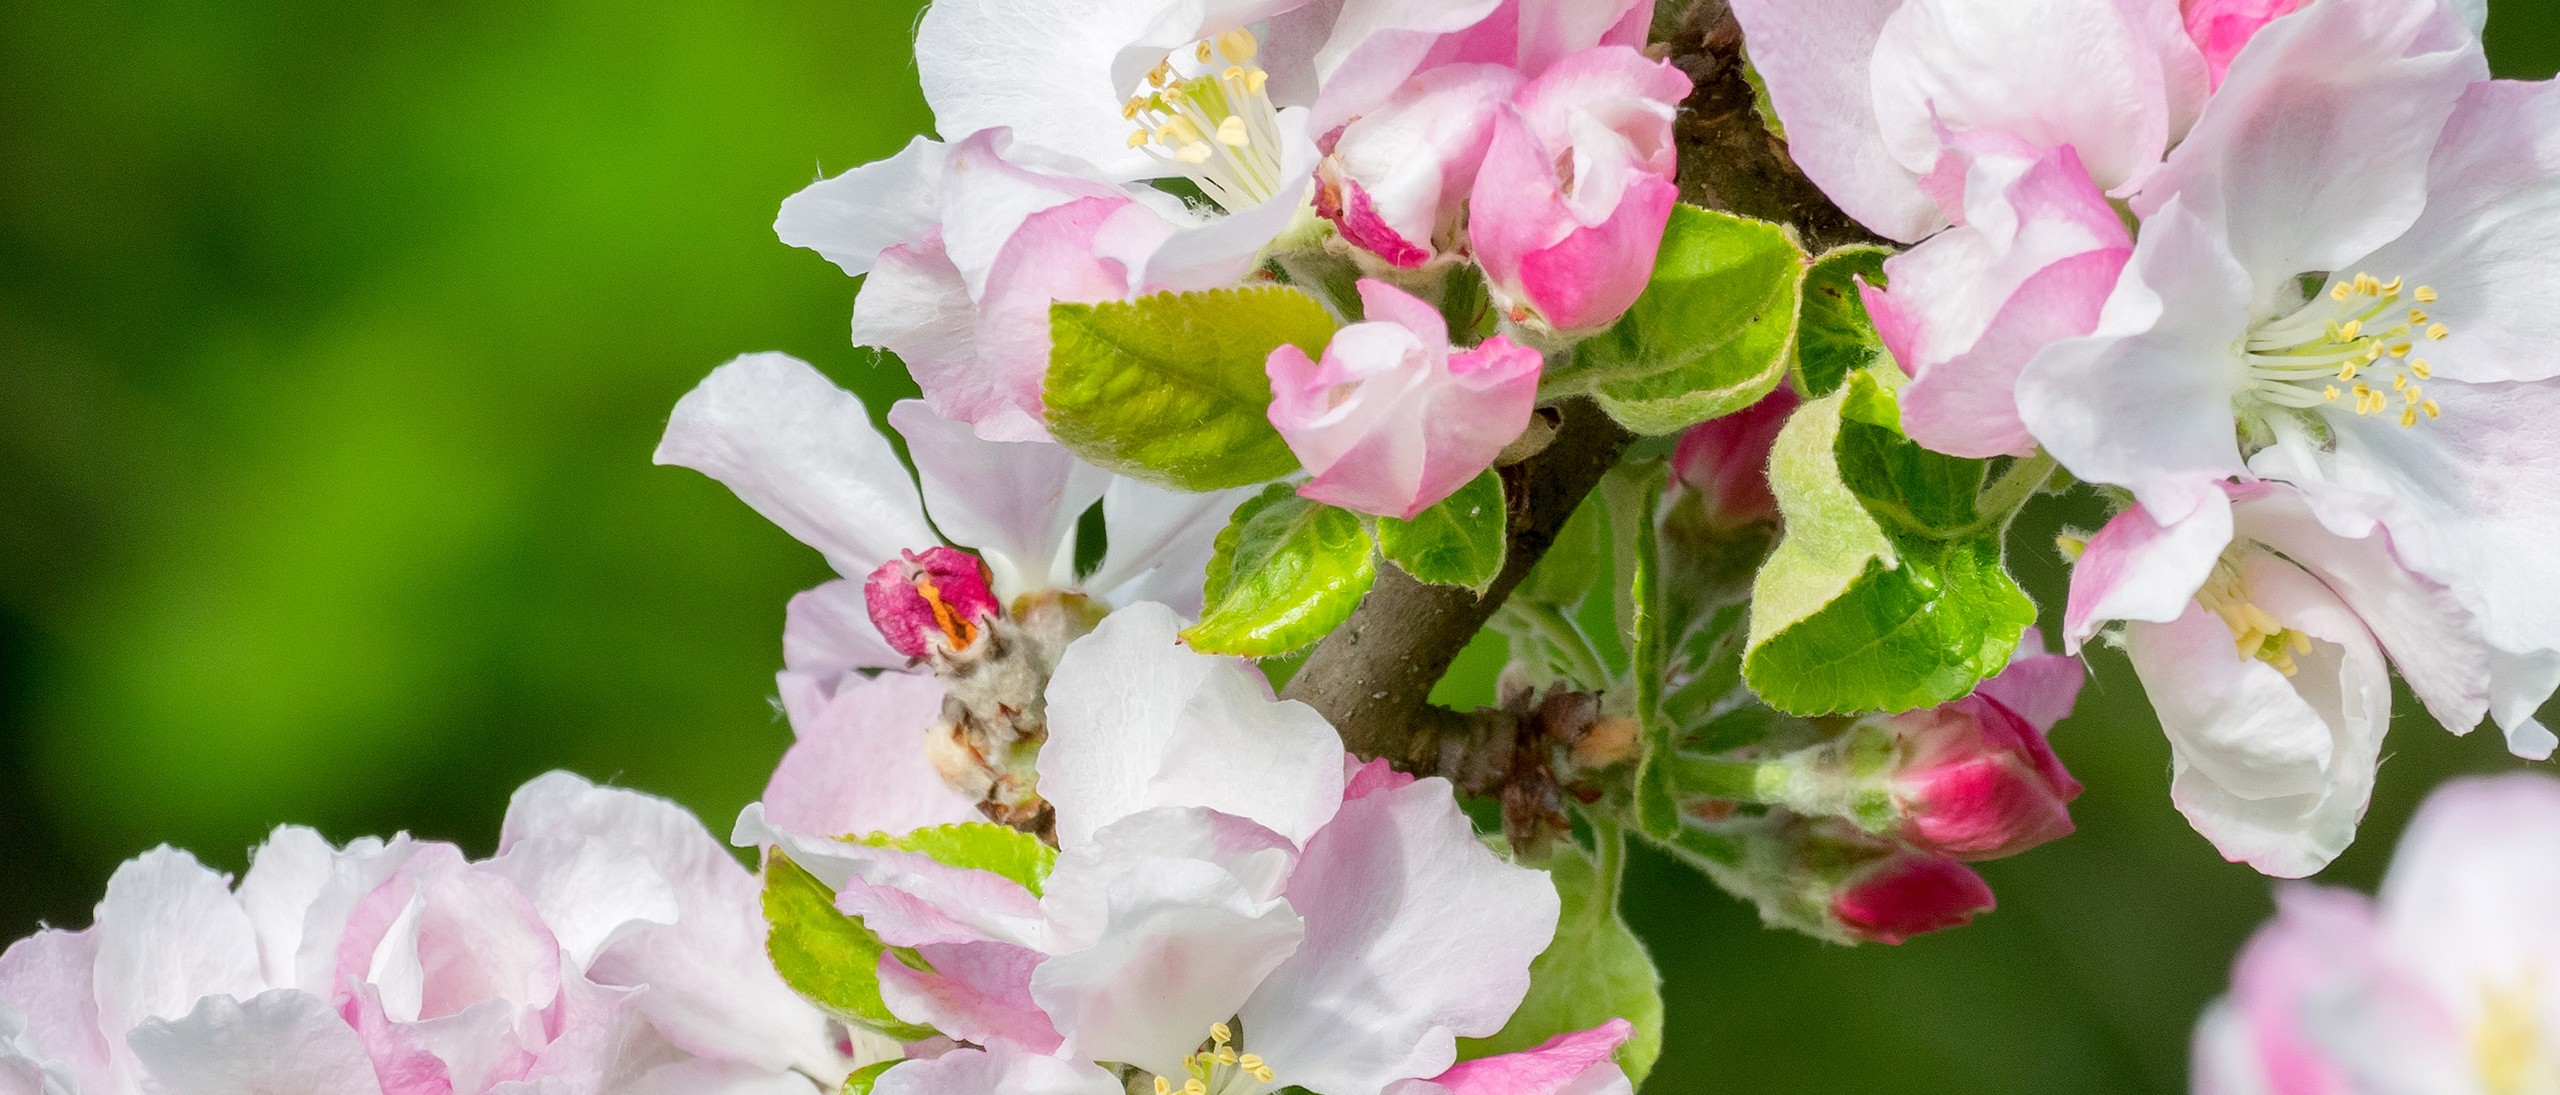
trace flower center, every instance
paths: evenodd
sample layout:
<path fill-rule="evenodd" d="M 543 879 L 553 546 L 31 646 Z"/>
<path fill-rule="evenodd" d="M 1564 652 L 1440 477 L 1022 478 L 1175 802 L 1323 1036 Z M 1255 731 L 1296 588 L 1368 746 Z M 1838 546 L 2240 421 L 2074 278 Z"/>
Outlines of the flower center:
<path fill-rule="evenodd" d="M 2220 618 L 2232 634 L 2239 656 L 2263 661 L 2289 678 L 2299 672 L 2293 656 L 2311 652 L 2312 644 L 2309 635 L 2287 627 L 2252 601 L 2238 568 L 2227 558 L 2217 562 L 2212 574 L 2196 595 L 2197 603 Z"/>
<path fill-rule="evenodd" d="M 2434 289 L 2423 285 L 2404 293 L 2401 277 L 2385 282 L 2361 272 L 2350 281 L 2341 281 L 2291 314 L 2253 328 L 2243 349 L 2249 377 L 2241 400 L 2299 411 L 2336 405 L 2364 416 L 2395 414 L 2404 429 L 2441 414 L 2436 401 L 2426 398 L 2421 384 L 2432 376 L 2428 362 L 2412 355 L 2420 341 L 2441 341 L 2451 332 L 2421 307 L 2438 299 Z"/>
<path fill-rule="evenodd" d="M 1252 32 L 1239 28 L 1199 43 L 1189 52 L 1195 63 L 1178 69 L 1170 57 L 1147 76 L 1147 86 L 1125 104 L 1124 117 L 1138 125 L 1128 139 L 1130 148 L 1142 148 L 1195 183 L 1208 197 L 1230 212 L 1252 208 L 1273 197 L 1280 185 L 1280 139 L 1276 109 L 1267 94 L 1268 73 L 1251 63 L 1258 53 L 1258 42 Z"/>
<path fill-rule="evenodd" d="M 1178 1084 L 1166 1076 L 1155 1076 L 1153 1087 L 1155 1095 L 1260 1095 L 1276 1082 L 1274 1072 L 1258 1055 L 1241 1052 L 1241 1044 L 1230 1025 L 1224 1022 L 1211 1025 L 1209 1041 L 1185 1061 L 1184 1079 Z"/>
<path fill-rule="evenodd" d="M 2483 1089 L 2491 1095 L 2550 1095 L 2560 1091 L 2560 1061 L 2553 1057 L 2538 1028 L 2538 996 L 2530 981 L 2516 989 L 2485 988 L 2483 1015 L 2468 1037 Z"/>

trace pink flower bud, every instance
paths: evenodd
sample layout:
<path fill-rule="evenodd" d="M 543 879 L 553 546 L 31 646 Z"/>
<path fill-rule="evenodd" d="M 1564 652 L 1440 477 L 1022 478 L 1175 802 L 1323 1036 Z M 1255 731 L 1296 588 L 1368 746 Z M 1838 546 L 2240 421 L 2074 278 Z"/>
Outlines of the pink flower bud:
<path fill-rule="evenodd" d="M 1775 522 L 1780 513 L 1768 480 L 1769 464 L 1776 437 L 1800 401 L 1791 388 L 1781 387 L 1749 408 L 1693 427 L 1682 435 L 1673 456 L 1672 470 L 1679 484 L 1696 494 L 1710 525 L 1727 529 L 1758 522 Z"/>
<path fill-rule="evenodd" d="M 1474 349 L 1452 352 L 1445 321 L 1434 307 L 1381 281 L 1363 280 L 1358 286 L 1369 319 L 1338 331 L 1318 362 L 1293 345 L 1279 346 L 1266 362 L 1273 392 L 1268 418 L 1314 478 L 1299 492 L 1310 499 L 1366 513 L 1409 519 L 1481 474 L 1529 423 L 1543 360 L 1538 352 L 1496 336 Z"/>
<path fill-rule="evenodd" d="M 920 554 L 910 551 L 874 570 L 864 586 L 868 615 L 892 648 L 911 658 L 923 658 L 938 649 L 947 653 L 973 646 L 983 632 L 983 622 L 1002 614 L 1001 604 L 990 589 L 983 566 L 976 557 L 950 547 L 934 547 Z"/>
<path fill-rule="evenodd" d="M 1525 320 L 1532 314 L 1556 331 L 1589 332 L 1611 324 L 1635 302 L 1650 278 L 1665 226 L 1677 197 L 1671 122 L 1693 85 L 1678 69 L 1624 46 L 1604 46 L 1568 56 L 1521 90 L 1512 107 L 1499 113 L 1469 202 L 1469 240 L 1499 300 Z"/>
<path fill-rule="evenodd" d="M 1992 859 L 2012 855 L 2074 831 L 2067 805 L 2083 790 L 2051 750 L 2042 733 L 1999 701 L 1978 693 L 1936 708 L 1890 716 L 1883 722 L 1900 740 L 1900 761 L 1889 784 L 1902 827 L 1894 835 L 1916 849 L 1963 860 Z"/>
<path fill-rule="evenodd" d="M 1898 944 L 1914 936 L 1967 924 L 1976 914 L 1992 910 L 1997 903 L 1987 884 L 1975 872 L 1951 859 L 1911 852 L 1898 852 L 1860 869 L 1831 899 L 1829 910 L 1838 927 L 1859 940 Z"/>

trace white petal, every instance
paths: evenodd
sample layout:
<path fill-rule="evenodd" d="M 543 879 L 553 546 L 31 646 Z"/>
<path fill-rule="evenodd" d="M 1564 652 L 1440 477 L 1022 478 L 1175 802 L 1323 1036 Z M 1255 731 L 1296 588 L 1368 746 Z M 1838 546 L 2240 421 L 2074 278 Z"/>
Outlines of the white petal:
<path fill-rule="evenodd" d="M 634 930 L 603 949 L 587 973 L 603 985 L 647 986 L 639 1005 L 669 1040 L 690 1052 L 748 1062 L 767 1069 L 800 1068 L 814 1075 L 840 1075 L 845 1067 L 832 1048 L 825 1019 L 781 982 L 764 954 L 765 925 L 757 880 L 685 810 L 668 801 L 635 792 L 595 786 L 571 774 L 551 773 L 525 784 L 511 799 L 498 847 L 502 855 L 522 841 L 545 838 L 589 840 L 638 854 L 667 882 L 676 899 L 677 923 Z M 611 901 L 614 894 L 594 894 L 589 899 Z"/>
<path fill-rule="evenodd" d="M 2526 990 L 2537 970 L 2546 978 L 2560 972 L 2560 939 L 2550 931 L 2550 910 L 2560 907 L 2560 782 L 2541 774 L 2517 774 L 2456 780 L 2441 785 L 2422 806 L 2404 834 L 2381 890 L 2385 923 L 2395 943 L 2444 996 L 2468 1013 L 2486 992 Z"/>
<path fill-rule="evenodd" d="M 2451 20 L 2433 3 L 2320 3 L 2266 25 L 2238 55 L 2190 133 L 2132 203 L 2146 218 L 2175 195 L 2201 217 L 2228 230 L 2231 252 L 2256 280 L 2259 305 L 2271 303 L 2299 273 L 2344 270 L 2406 229 L 2423 208 L 2428 154 L 2462 90 L 2488 74 L 2476 44 L 2451 29 Z"/>
<path fill-rule="evenodd" d="M 135 1067 L 131 1052 L 117 1035 L 151 1018 L 174 1018 L 187 1014 L 204 995 L 252 996 L 265 989 L 254 925 L 232 896 L 226 879 L 201 865 L 189 854 L 163 847 L 126 862 L 113 874 L 97 911 L 95 985 L 99 1030 L 110 1033 L 109 1066 L 112 1074 L 130 1076 Z"/>
<path fill-rule="evenodd" d="M 286 987 L 297 983 L 296 961 L 309 912 L 335 873 L 338 850 L 313 830 L 297 826 L 278 826 L 251 855 L 251 865 L 236 889 L 236 898 L 252 923 L 259 941 L 262 974 L 267 984 Z"/>
<path fill-rule="evenodd" d="M 857 397 L 837 387 L 807 364 L 779 352 L 745 355 L 717 369 L 677 404 L 653 461 L 691 467 L 727 484 L 743 501 L 790 534 L 822 552 L 840 573 L 857 580 L 904 549 L 920 549 L 936 544 L 906 470 Z"/>
<path fill-rule="evenodd" d="M 778 764 L 761 799 L 771 824 L 802 836 L 830 838 L 878 833 L 903 834 L 919 828 L 981 820 L 975 802 L 950 787 L 933 768 L 925 753 L 925 738 L 940 719 L 945 689 L 937 678 L 923 674 L 885 673 L 869 680 L 856 675 L 841 678 L 829 694 L 814 680 L 785 672 L 777 680 L 797 739 Z"/>
<path fill-rule="evenodd" d="M 1889 17 L 1902 5 L 1902 0 L 1852 0 L 1840 3 L 1809 4 L 1796 0 L 1733 0 L 1731 8 L 1743 27 L 1750 56 L 1785 127 L 1790 156 L 1841 209 L 1878 234 L 1903 243 L 1916 242 L 1948 223 L 1936 205 L 1923 192 L 1916 177 L 1893 157 L 1880 131 L 1870 84 L 1873 57 Z"/>
<path fill-rule="evenodd" d="M 892 406 L 888 419 L 909 444 L 928 512 L 939 529 L 954 543 L 976 549 L 992 571 L 994 591 L 1004 600 L 1046 587 L 1060 558 L 1072 568 L 1076 526 L 1084 511 L 1101 497 L 1110 474 L 1083 462 L 1059 444 L 1043 442 L 996 442 L 982 440 L 967 426 L 937 415 L 921 401 L 907 400 Z"/>
<path fill-rule="evenodd" d="M 675 924 L 680 914 L 673 890 L 646 857 L 636 851 L 587 840 L 536 835 L 517 840 L 507 852 L 486 863 L 486 869 L 512 880 L 540 913 L 573 969 L 584 970 L 604 947 L 648 926 Z"/>
<path fill-rule="evenodd" d="M 1260 265 L 1262 252 L 1301 215 L 1311 199 L 1315 168 L 1320 156 L 1309 128 L 1308 111 L 1294 107 L 1280 111 L 1276 121 L 1282 144 L 1273 196 L 1252 208 L 1174 225 L 1172 232 L 1144 248 L 1114 248 L 1110 254 L 1128 266 L 1131 286 L 1147 292 L 1208 290 L 1234 284 Z"/>
<path fill-rule="evenodd" d="M 1015 431 L 1031 429 L 1030 437 L 1042 436 L 1035 422 L 1025 426 L 1009 392 L 979 365 L 978 311 L 967 281 L 937 239 L 930 245 L 900 246 L 883 252 L 856 296 L 851 331 L 855 345 L 880 347 L 898 356 L 939 413 L 967 421 L 1007 423 Z"/>
<path fill-rule="evenodd" d="M 2158 521 L 2180 523 L 2202 507 L 2227 505 L 2219 481 L 2245 472 L 2235 437 L 2232 403 L 2247 375 L 2232 348 L 2248 329 L 2250 281 L 2209 227 L 2175 202 L 2148 221 L 2092 336 L 2057 343 L 2033 357 L 2019 376 L 2019 412 L 2029 430 L 2063 466 L 2084 480 L 2128 486 Z"/>
<path fill-rule="evenodd" d="M 1111 890 L 1124 875 L 1170 858 L 1205 862 L 1229 872 L 1250 899 L 1259 902 L 1278 898 L 1296 860 L 1297 847 L 1279 835 L 1244 819 L 1201 807 L 1159 807 L 1123 818 L 1097 832 L 1092 840 L 1062 853 L 1043 889 L 1040 906 L 1049 919 L 1054 947 L 1065 949 L 1087 946 L 1099 939 L 1107 924 Z"/>
<path fill-rule="evenodd" d="M 152 1091 L 176 1095 L 362 1095 L 380 1092 L 373 1065 L 356 1033 L 322 998 L 294 990 L 278 989 L 238 1001 L 227 995 L 208 996 L 181 1019 L 147 1021 L 130 1034 L 131 1047 L 152 1079 Z"/>
<path fill-rule="evenodd" d="M 1180 620 L 1162 606 L 1142 603 L 1114 612 L 1092 633 L 1067 648 L 1046 693 L 1051 737 L 1038 758 L 1041 791 L 1055 807 L 1061 848 L 1073 848 L 1119 818 L 1156 806 L 1206 806 L 1253 821 L 1301 843 L 1329 818 L 1342 790 L 1340 738 L 1320 716 L 1300 702 L 1274 700 L 1255 671 L 1234 660 L 1195 653 L 1179 643 Z"/>
<path fill-rule="evenodd" d="M 910 659 L 890 647 L 870 618 L 862 581 L 851 578 L 831 580 L 794 596 L 788 604 L 783 639 L 784 663 L 789 672 L 831 685 L 846 673 L 866 669 L 904 669 Z"/>
<path fill-rule="evenodd" d="M 1233 876 L 1213 864 L 1183 859 L 1158 859 L 1145 870 L 1124 873 L 1111 888 L 1108 924 L 1092 946 L 1051 958 L 1033 974 L 1032 994 L 1066 1038 L 1062 1056 L 1129 1062 L 1161 1074 L 1180 1075 L 1182 1059 L 1208 1037 L 1210 1024 L 1232 1017 L 1269 972 L 1298 947 L 1304 929 L 1285 900 L 1254 901 Z"/>
<path fill-rule="evenodd" d="M 2091 540 L 2073 567 L 2064 633 L 2066 650 L 2074 652 L 2107 621 L 2171 622 L 2190 612 L 2194 598 L 2230 540 L 2233 518 L 2229 506 L 2209 506 L 2165 529 L 2140 505 L 2115 516 Z"/>
<path fill-rule="evenodd" d="M 2459 102 L 2432 156 L 2426 209 L 2405 235 L 2361 263 L 2382 278 L 2405 277 L 2410 285 L 2431 285 L 2441 296 L 2425 309 L 2458 335 L 2424 351 L 2439 377 L 2464 381 L 2529 380 L 2560 375 L 2560 313 L 2549 302 L 2560 296 L 2560 83 L 2491 81 L 2472 85 Z"/>
<path fill-rule="evenodd" d="M 866 274 L 883 251 L 927 238 L 937 230 L 940 210 L 939 193 L 949 150 L 938 142 L 918 136 L 896 155 L 814 183 L 785 200 L 775 223 L 776 234 L 788 245 L 813 249 L 854 277 Z"/>
<path fill-rule="evenodd" d="M 108 1087 L 109 1041 L 100 1028 L 94 975 L 100 933 L 94 928 L 81 932 L 46 929 L 9 945 L 0 955 L 0 1005 L 11 1009 L 21 1022 L 12 1039 L 23 1053 L 77 1090 Z"/>
<path fill-rule="evenodd" d="M 1089 1064 L 1007 1050 L 959 1049 L 928 1059 L 910 1061 L 889 1070 L 874 1084 L 874 1095 L 1080 1095 L 1123 1095 L 1123 1086 L 1106 1072 Z"/>
<path fill-rule="evenodd" d="M 1251 487 L 1205 493 L 1175 491 L 1122 477 L 1114 477 L 1103 496 L 1107 548 L 1101 564 L 1083 584 L 1116 605 L 1152 601 L 1164 604 L 1179 616 L 1194 616 L 1201 607 L 1207 565 L 1214 554 L 1214 542 L 1237 506 L 1261 488 Z"/>
<path fill-rule="evenodd" d="M 916 62 L 924 96 L 934 111 L 936 128 L 952 141 L 992 128 L 1010 128 L 1026 143 L 1084 161 L 1113 178 L 1143 178 L 1158 172 L 1156 161 L 1125 143 L 1134 125 L 1121 115 L 1125 100 L 1137 87 L 1117 85 L 1111 68 L 1123 48 L 1141 39 L 1164 11 L 1184 0 L 939 0 L 926 9 L 917 27 Z"/>
<path fill-rule="evenodd" d="M 1310 130 L 1328 133 L 1382 103 L 1421 67 L 1442 36 L 1475 26 L 1496 10 L 1499 0 L 1315 0 L 1272 18 L 1264 35 L 1264 67 L 1271 73 L 1270 92 L 1276 103 L 1313 106 Z"/>
<path fill-rule="evenodd" d="M 1267 980 L 1240 1012 L 1251 1044 L 1288 1082 L 1334 1095 L 1376 1095 L 1396 1080 L 1437 1075 L 1454 1061 L 1456 1038 L 1489 1036 L 1507 1021 L 1529 988 L 1528 965 L 1553 939 L 1560 904 L 1548 875 L 1502 861 L 1479 841 L 1444 780 L 1433 778 L 1373 793 L 1343 805 L 1339 816 L 1310 842 L 1288 889 L 1289 902 L 1306 921 L 1306 943 Z"/>
<path fill-rule="evenodd" d="M 1881 136 L 1900 164 L 1916 174 L 1931 171 L 1939 151 L 1938 129 L 2003 131 L 2045 148 L 2072 146 L 2102 190 L 2113 190 L 2151 168 L 2166 146 L 2170 121 L 2166 77 L 2148 41 L 2129 27 L 2114 0 L 2050 0 L 2025 6 L 1999 0 L 1907 0 L 1886 22 L 1877 40 L 1872 65 L 1874 107 Z"/>

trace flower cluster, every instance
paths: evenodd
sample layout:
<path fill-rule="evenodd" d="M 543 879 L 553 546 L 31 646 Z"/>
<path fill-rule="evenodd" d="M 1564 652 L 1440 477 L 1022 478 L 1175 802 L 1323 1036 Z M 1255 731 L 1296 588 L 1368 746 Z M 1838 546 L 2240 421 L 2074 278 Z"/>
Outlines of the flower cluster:
<path fill-rule="evenodd" d="M 2113 622 L 2172 739 L 2177 806 L 2230 858 L 2288 877 L 2318 871 L 2350 841 L 2375 776 L 2395 666 L 2434 718 L 2456 734 L 2493 719 L 2519 757 L 2547 757 L 2555 740 L 2533 717 L 2560 678 L 2560 615 L 2547 530 L 2560 526 L 2551 406 L 2560 384 L 2546 303 L 2560 279 L 2547 254 L 2559 228 L 2560 85 L 2490 81 L 2479 43 L 2480 5 L 2452 0 L 2320 0 L 2310 3 L 2055 2 L 2024 18 L 1998 4 L 1889 0 L 1833 8 L 1747 0 L 1735 4 L 1798 164 L 1850 213 L 1879 234 L 1917 245 L 1882 264 L 1888 285 L 1863 290 L 1879 334 L 1907 373 L 1901 420 L 1913 440 L 1950 455 L 2051 460 L 2081 480 L 2117 491 L 2121 513 L 2077 552 L 2065 642 L 2073 649 Z"/>
<path fill-rule="evenodd" d="M 756 882 L 692 816 L 668 802 L 554 773 L 523 786 L 509 808 L 497 856 L 475 863 L 452 845 L 398 837 L 332 846 L 308 828 L 278 828 L 235 886 L 185 853 L 162 847 L 116 871 L 89 929 L 41 931 L 0 953 L 0 1091 L 100 1095 L 152 1092 L 307 1092 L 319 1095 L 660 1092 L 797 1095 L 832 1089 L 850 1067 L 895 1049 L 877 1036 L 849 1032 L 794 995 L 765 962 Z"/>

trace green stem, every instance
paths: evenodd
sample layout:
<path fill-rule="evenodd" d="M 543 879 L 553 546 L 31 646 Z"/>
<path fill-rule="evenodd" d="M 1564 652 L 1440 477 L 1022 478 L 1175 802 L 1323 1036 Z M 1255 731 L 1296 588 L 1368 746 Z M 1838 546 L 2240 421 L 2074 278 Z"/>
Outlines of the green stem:
<path fill-rule="evenodd" d="M 1979 494 L 1976 500 L 1977 520 L 1964 531 L 1971 534 L 1997 529 L 2005 530 L 2009 522 L 2028 500 L 2041 490 L 2054 474 L 2058 466 L 2053 457 L 2040 449 L 2033 455 L 2015 460 L 2006 471 Z"/>
<path fill-rule="evenodd" d="M 1767 805 L 1788 805 L 1797 771 L 1791 765 L 1775 762 L 1744 762 L 1716 760 L 1674 752 L 1669 759 L 1672 782 L 1681 794 Z"/>
<path fill-rule="evenodd" d="M 1610 681 L 1606 664 L 1596 647 L 1578 625 L 1553 606 L 1513 600 L 1504 609 L 1516 613 L 1564 660 L 1573 663 L 1558 667 L 1574 678 L 1575 683 L 1589 689 L 1605 688 Z"/>
<path fill-rule="evenodd" d="M 1616 913 L 1620 897 L 1625 865 L 1626 843 L 1622 828 L 1617 821 L 1594 817 L 1592 821 L 1595 847 L 1594 883 L 1582 912 L 1586 930 L 1594 929 Z"/>

